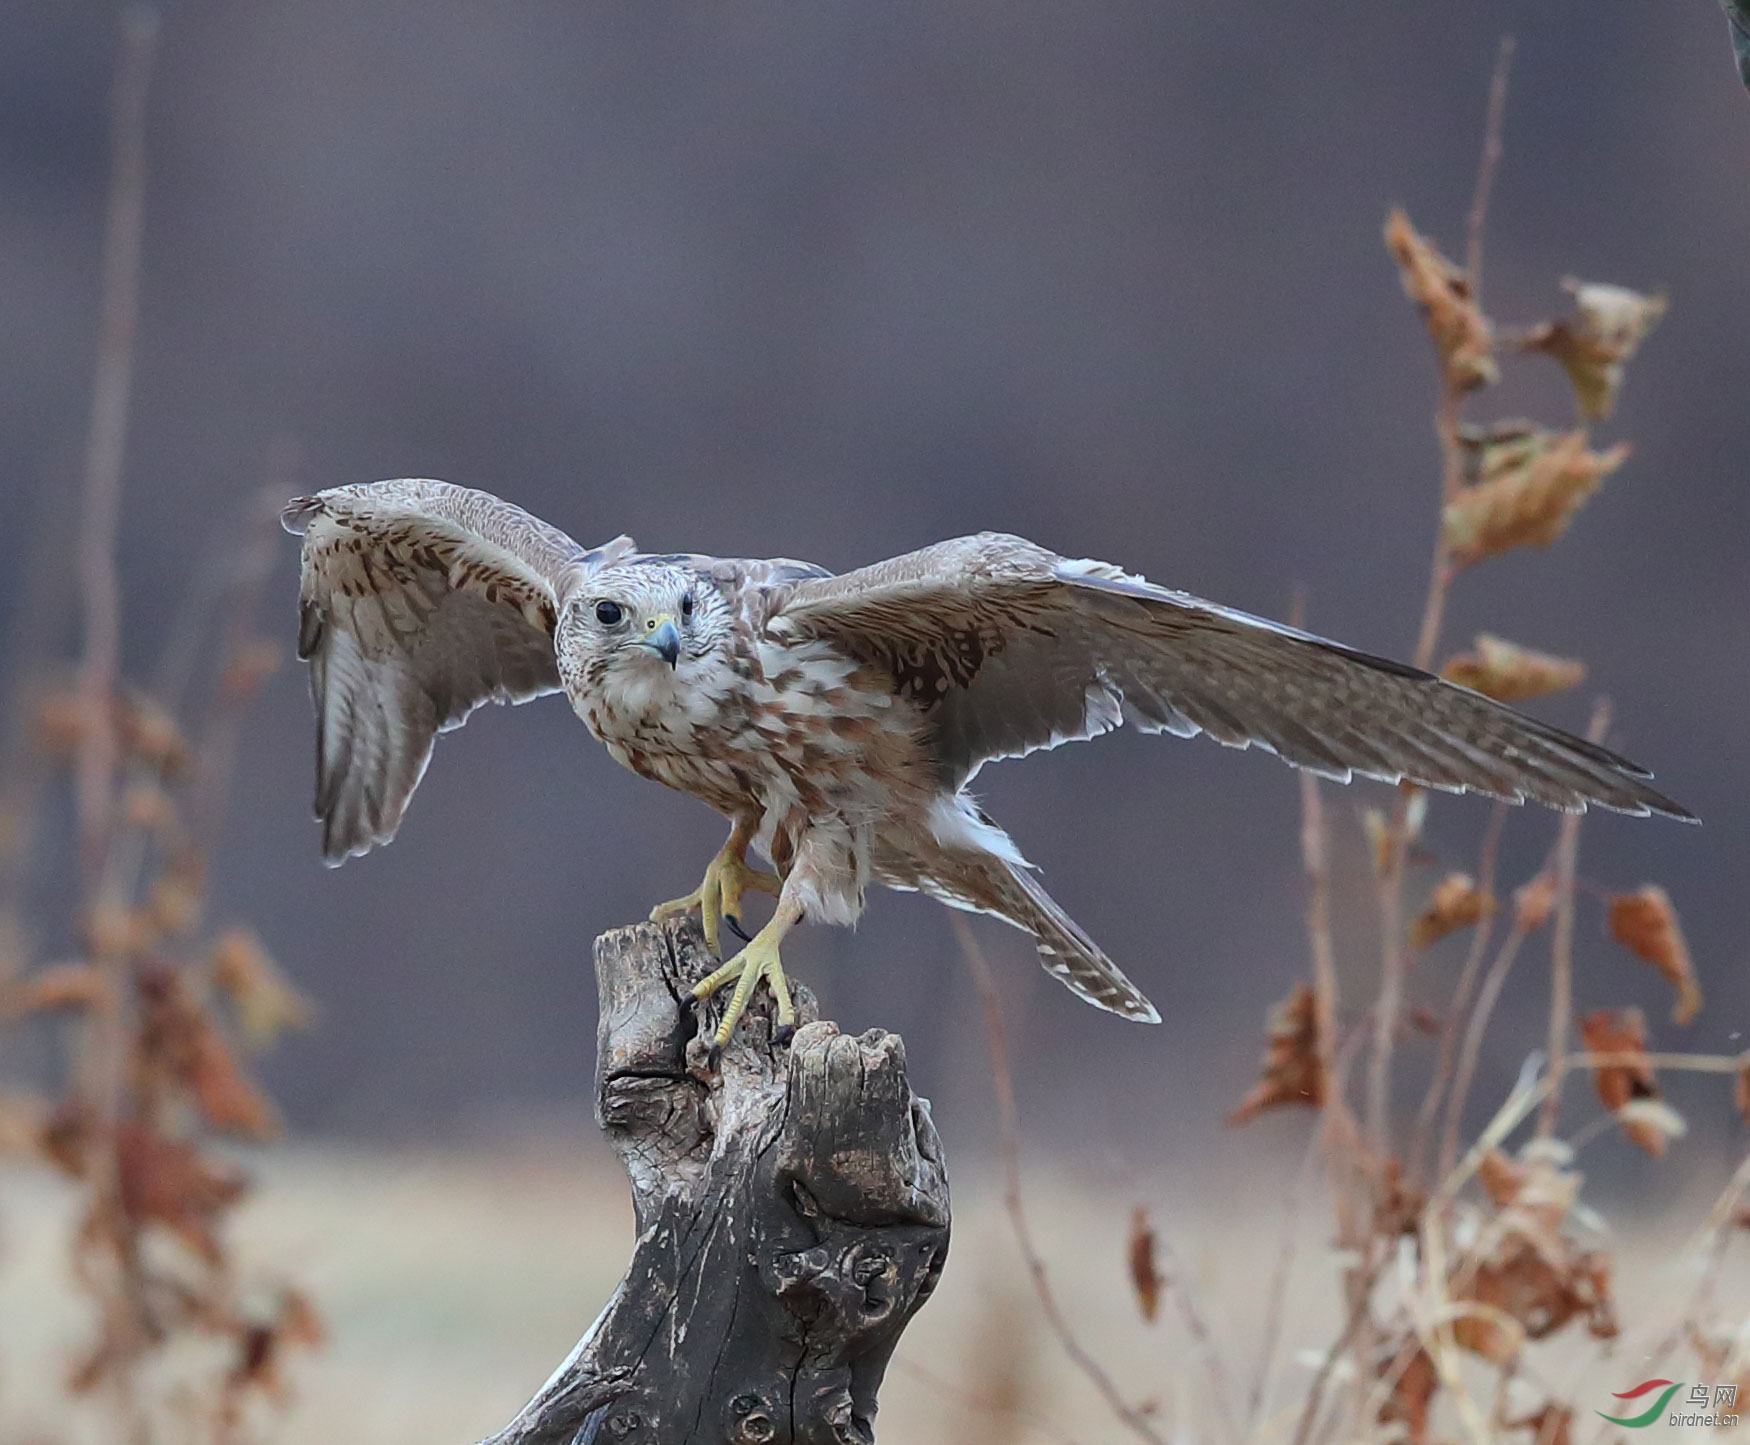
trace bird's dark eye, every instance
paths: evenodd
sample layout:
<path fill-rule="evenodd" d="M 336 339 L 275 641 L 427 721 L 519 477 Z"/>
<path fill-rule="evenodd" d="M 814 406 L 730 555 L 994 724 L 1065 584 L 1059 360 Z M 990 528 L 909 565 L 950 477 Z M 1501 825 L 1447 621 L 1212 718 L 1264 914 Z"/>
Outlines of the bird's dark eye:
<path fill-rule="evenodd" d="M 595 609 L 595 615 L 599 623 L 605 626 L 614 626 L 620 623 L 623 617 L 623 609 L 618 603 L 608 600 L 604 600 L 597 603 Z"/>
<path fill-rule="evenodd" d="M 683 596 L 680 607 L 683 617 L 692 617 L 694 610 L 694 599 L 692 594 L 689 593 Z"/>

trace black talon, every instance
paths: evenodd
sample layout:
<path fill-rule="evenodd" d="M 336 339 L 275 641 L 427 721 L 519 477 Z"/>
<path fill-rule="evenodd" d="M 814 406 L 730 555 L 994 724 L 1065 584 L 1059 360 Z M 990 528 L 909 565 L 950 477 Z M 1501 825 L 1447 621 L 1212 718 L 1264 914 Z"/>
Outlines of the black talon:
<path fill-rule="evenodd" d="M 681 1016 L 686 1017 L 695 1014 L 701 1001 L 698 996 L 690 992 L 681 996 L 678 1002 L 678 1009 Z"/>
<path fill-rule="evenodd" d="M 745 943 L 752 943 L 752 938 L 744 929 L 738 917 L 734 914 L 724 913 L 722 919 L 739 939 Z"/>
<path fill-rule="evenodd" d="M 718 1068 L 722 1054 L 722 1045 L 714 1041 L 708 1048 L 706 1059 L 706 1067 L 708 1071 L 715 1072 Z"/>
<path fill-rule="evenodd" d="M 795 1025 L 791 1023 L 779 1024 L 772 1036 L 773 1046 L 779 1046 L 790 1042 L 796 1031 Z"/>

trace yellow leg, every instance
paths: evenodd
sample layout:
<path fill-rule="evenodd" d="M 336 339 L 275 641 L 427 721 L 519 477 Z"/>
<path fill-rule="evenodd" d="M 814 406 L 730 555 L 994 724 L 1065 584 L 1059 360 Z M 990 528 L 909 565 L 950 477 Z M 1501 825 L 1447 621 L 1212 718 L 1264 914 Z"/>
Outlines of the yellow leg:
<path fill-rule="evenodd" d="M 788 932 L 802 916 L 801 906 L 782 899 L 774 916 L 739 953 L 694 986 L 690 999 L 701 1002 L 732 982 L 736 986 L 711 1043 L 707 1062 L 714 1067 L 761 979 L 768 981 L 777 1006 L 777 1024 L 773 1042 L 783 1042 L 795 1029 L 795 1014 L 789 986 L 780 962 L 780 944 Z"/>
<path fill-rule="evenodd" d="M 778 877 L 747 864 L 746 853 L 754 834 L 754 825 L 737 821 L 729 838 L 710 863 L 700 886 L 688 895 L 656 906 L 650 913 L 651 921 L 658 922 L 683 915 L 697 908 L 700 912 L 707 943 L 714 956 L 722 958 L 721 924 L 726 919 L 736 933 L 746 938 L 740 924 L 741 900 L 744 891 L 754 890 L 776 894 L 781 886 Z"/>

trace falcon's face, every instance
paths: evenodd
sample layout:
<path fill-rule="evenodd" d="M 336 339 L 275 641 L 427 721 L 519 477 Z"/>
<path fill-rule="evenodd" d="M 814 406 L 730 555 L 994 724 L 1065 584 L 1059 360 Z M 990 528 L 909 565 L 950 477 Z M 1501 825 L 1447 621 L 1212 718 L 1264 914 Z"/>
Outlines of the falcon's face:
<path fill-rule="evenodd" d="M 717 589 L 688 568 L 643 562 L 631 566 L 602 568 L 570 603 L 560 621 L 556 645 L 562 668 L 572 669 L 590 688 L 601 688 L 612 678 L 653 682 L 666 676 L 682 686 L 698 677 L 700 667 L 727 650 L 730 638 L 729 606 Z"/>

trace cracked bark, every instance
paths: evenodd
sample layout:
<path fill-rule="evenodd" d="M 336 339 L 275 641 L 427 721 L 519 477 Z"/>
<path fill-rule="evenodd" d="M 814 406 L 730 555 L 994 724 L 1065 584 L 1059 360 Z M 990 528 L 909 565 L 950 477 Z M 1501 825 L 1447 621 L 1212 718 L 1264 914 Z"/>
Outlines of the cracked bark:
<path fill-rule="evenodd" d="M 820 1020 L 811 993 L 797 989 L 798 1032 L 788 1046 L 772 1045 L 770 1000 L 761 992 L 713 1076 L 704 1071 L 705 1040 L 719 1015 L 713 1003 L 695 1021 L 676 1002 L 712 965 L 695 921 L 618 929 L 595 941 L 600 1010 L 596 1116 L 631 1180 L 638 1234 L 632 1261 L 609 1303 L 564 1363 L 517 1417 L 484 1445 L 869 1445 L 883 1372 L 900 1335 L 938 1280 L 949 1242 L 949 1200 L 940 1147 L 927 1107 L 908 1087 L 902 1039 L 875 1029 L 853 1039 Z"/>

